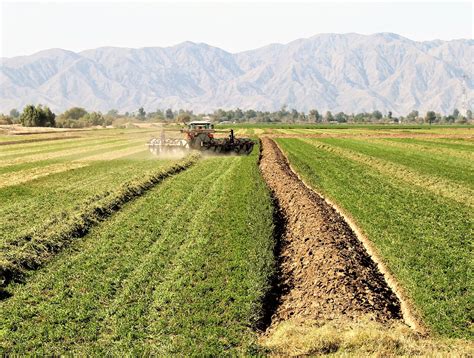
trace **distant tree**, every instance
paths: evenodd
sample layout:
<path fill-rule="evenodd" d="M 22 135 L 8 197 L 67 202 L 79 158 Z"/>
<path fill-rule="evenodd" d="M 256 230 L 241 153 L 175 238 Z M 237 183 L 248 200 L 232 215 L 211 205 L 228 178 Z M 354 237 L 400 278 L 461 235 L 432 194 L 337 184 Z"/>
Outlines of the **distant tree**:
<path fill-rule="evenodd" d="M 107 116 L 116 117 L 118 116 L 118 110 L 114 109 L 112 109 L 107 112 Z"/>
<path fill-rule="evenodd" d="M 332 111 L 327 111 L 324 117 L 324 118 L 326 122 L 330 122 L 334 120 L 334 118 L 331 112 Z"/>
<path fill-rule="evenodd" d="M 191 119 L 191 115 L 187 113 L 183 112 L 185 113 L 180 113 L 176 118 L 176 122 L 179 123 L 184 123 L 182 124 L 189 122 Z"/>
<path fill-rule="evenodd" d="M 466 114 L 466 118 L 469 120 L 472 120 L 473 119 L 473 115 L 472 110 L 468 109 L 470 110 L 467 110 Z"/>
<path fill-rule="evenodd" d="M 168 119 L 170 119 L 170 120 L 174 118 L 174 114 L 171 108 L 168 108 L 165 113 L 165 117 Z"/>
<path fill-rule="evenodd" d="M 315 122 L 320 122 L 321 120 L 321 116 L 318 111 L 319 110 L 313 109 L 309 111 L 309 115 L 310 119 L 314 121 Z"/>
<path fill-rule="evenodd" d="M 344 123 L 347 122 L 347 116 L 344 112 L 340 112 L 336 114 L 335 119 L 336 121 L 340 123 Z"/>
<path fill-rule="evenodd" d="M 277 114 L 278 118 L 281 120 L 289 116 L 290 113 L 289 113 L 287 109 L 289 107 L 286 104 L 282 106 L 280 110 Z"/>
<path fill-rule="evenodd" d="M 455 119 L 455 117 L 451 114 L 452 115 L 445 116 L 444 119 L 447 123 L 454 123 Z"/>
<path fill-rule="evenodd" d="M 372 117 L 377 120 L 379 120 L 383 118 L 383 114 L 379 111 L 378 110 L 374 110 L 372 113 Z"/>
<path fill-rule="evenodd" d="M 0 113 L 0 124 L 3 125 L 8 125 L 13 123 L 13 118 L 11 116 Z"/>
<path fill-rule="evenodd" d="M 354 121 L 359 123 L 367 121 L 365 120 L 370 116 L 366 113 L 359 113 L 354 116 Z"/>
<path fill-rule="evenodd" d="M 237 120 L 238 121 L 242 120 L 245 117 L 243 112 L 240 108 L 236 108 L 234 112 L 233 118 Z"/>
<path fill-rule="evenodd" d="M 20 114 L 16 108 L 12 109 L 10 111 L 10 117 L 14 118 L 18 118 L 20 115 Z"/>
<path fill-rule="evenodd" d="M 23 111 L 20 117 L 20 121 L 23 126 L 29 127 L 38 126 L 40 121 L 40 114 L 33 105 L 27 105 L 23 110 Z"/>
<path fill-rule="evenodd" d="M 250 109 L 245 112 L 245 117 L 248 119 L 252 119 L 256 117 L 257 117 L 257 112 L 254 110 Z"/>
<path fill-rule="evenodd" d="M 146 112 L 143 107 L 140 107 L 138 110 L 138 118 L 143 119 L 141 120 L 145 119 L 146 116 Z"/>
<path fill-rule="evenodd" d="M 56 115 L 51 111 L 49 107 L 46 106 L 42 108 L 42 112 L 41 123 L 42 126 L 53 127 L 55 126 L 55 121 Z M 39 105 L 41 111 L 41 104 L 40 106 Z"/>
<path fill-rule="evenodd" d="M 20 121 L 23 126 L 31 127 L 35 126 L 44 127 L 55 127 L 55 114 L 47 106 L 43 107 L 42 105 L 38 105 L 35 107 L 32 105 L 27 105 L 24 109 L 20 117 Z"/>
<path fill-rule="evenodd" d="M 88 122 L 89 125 L 97 126 L 98 125 L 104 125 L 105 123 L 105 119 L 101 112 L 92 112 L 83 117 L 86 122 Z"/>
<path fill-rule="evenodd" d="M 73 107 L 68 110 L 64 112 L 61 116 L 62 118 L 69 119 L 77 120 L 83 117 L 88 113 L 84 108 L 77 107 Z"/>
<path fill-rule="evenodd" d="M 291 109 L 291 117 L 292 121 L 296 121 L 297 120 L 299 116 L 299 112 L 295 109 Z"/>
<path fill-rule="evenodd" d="M 435 123 L 436 117 L 436 113 L 433 111 L 428 111 L 426 114 L 425 118 L 425 122 L 429 123 L 431 125 L 434 121 Z"/>
<path fill-rule="evenodd" d="M 456 119 L 457 118 L 460 116 L 460 111 L 458 109 L 454 109 L 452 116 Z"/>
<path fill-rule="evenodd" d="M 407 115 L 407 119 L 410 121 L 416 121 L 419 116 L 419 112 L 417 110 L 413 110 Z"/>
<path fill-rule="evenodd" d="M 390 121 L 392 118 L 392 113 L 390 110 L 388 113 L 388 116 L 387 116 Z"/>

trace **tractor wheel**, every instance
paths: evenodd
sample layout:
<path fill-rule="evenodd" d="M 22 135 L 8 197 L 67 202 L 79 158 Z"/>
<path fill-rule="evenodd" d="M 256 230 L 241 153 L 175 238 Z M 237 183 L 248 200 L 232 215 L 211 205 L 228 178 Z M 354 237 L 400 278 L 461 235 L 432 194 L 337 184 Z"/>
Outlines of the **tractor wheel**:
<path fill-rule="evenodd" d="M 252 152 L 254 144 L 253 143 L 249 143 L 248 145 L 247 143 L 246 154 L 248 155 Z"/>

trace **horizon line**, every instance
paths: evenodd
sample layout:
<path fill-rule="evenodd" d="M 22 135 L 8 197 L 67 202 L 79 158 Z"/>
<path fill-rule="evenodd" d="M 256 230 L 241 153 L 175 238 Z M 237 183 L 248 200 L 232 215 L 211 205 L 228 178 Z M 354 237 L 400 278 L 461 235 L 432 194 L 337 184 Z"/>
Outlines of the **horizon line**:
<path fill-rule="evenodd" d="M 396 35 L 397 37 L 417 43 L 434 42 L 470 41 L 474 40 L 473 38 L 455 38 L 448 40 L 443 40 L 438 38 L 426 40 L 414 40 L 408 37 L 392 32 L 378 32 L 367 34 L 355 32 L 346 32 L 342 33 L 330 32 L 324 32 L 322 33 L 317 33 L 311 36 L 297 38 L 288 42 L 273 42 L 262 46 L 241 51 L 232 52 L 211 44 L 204 42 L 198 42 L 187 40 L 171 45 L 165 46 L 144 46 L 140 47 L 114 46 L 107 45 L 79 50 L 78 51 L 57 47 L 46 48 L 29 54 L 18 55 L 14 56 L 4 56 L 0 57 L 0 60 L 7 60 L 22 57 L 27 57 L 36 55 L 46 51 L 59 50 L 76 54 L 80 54 L 83 52 L 101 49 L 105 48 L 118 49 L 138 50 L 145 49 L 154 49 L 158 48 L 163 49 L 171 48 L 180 46 L 184 44 L 190 43 L 194 45 L 205 45 L 214 48 L 216 48 L 231 54 L 238 54 L 258 50 L 270 46 L 280 45 L 285 46 L 297 41 L 310 39 L 318 36 L 327 35 L 355 35 L 367 37 L 386 34 L 387 35 Z"/>

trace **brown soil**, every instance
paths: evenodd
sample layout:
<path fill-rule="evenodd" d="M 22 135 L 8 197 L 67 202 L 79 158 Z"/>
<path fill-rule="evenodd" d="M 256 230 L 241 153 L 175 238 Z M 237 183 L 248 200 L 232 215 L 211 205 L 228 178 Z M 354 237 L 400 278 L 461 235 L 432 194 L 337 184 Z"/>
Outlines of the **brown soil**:
<path fill-rule="evenodd" d="M 272 191 L 283 217 L 284 223 L 281 239 L 279 276 L 276 289 L 281 294 L 272 313 L 270 330 L 282 321 L 290 319 L 312 319 L 321 320 L 334 319 L 342 316 L 356 320 L 360 317 L 369 315 L 381 322 L 402 318 L 400 303 L 397 297 L 388 286 L 383 276 L 355 234 L 341 215 L 322 198 L 305 186 L 291 170 L 286 159 L 273 140 L 263 137 L 260 167 L 264 178 Z"/>

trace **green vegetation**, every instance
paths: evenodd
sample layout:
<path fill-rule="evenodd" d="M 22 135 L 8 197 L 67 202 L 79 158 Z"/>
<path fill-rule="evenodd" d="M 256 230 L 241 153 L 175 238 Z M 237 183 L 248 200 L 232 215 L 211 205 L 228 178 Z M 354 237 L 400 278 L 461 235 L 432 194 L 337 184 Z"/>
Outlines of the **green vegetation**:
<path fill-rule="evenodd" d="M 46 106 L 37 105 L 36 107 L 32 105 L 27 105 L 24 109 L 19 119 L 20 123 L 24 126 L 29 127 L 55 127 L 55 114 Z"/>
<path fill-rule="evenodd" d="M 6 130 L 0 133 L 0 281 L 0 355 L 115 355 L 208 356 L 261 354 L 266 348 L 281 354 L 318 354 L 332 351 L 338 354 L 461 354 L 472 351 L 467 341 L 445 339 L 451 337 L 472 339 L 472 251 L 474 191 L 474 149 L 471 126 L 368 124 L 257 124 L 221 125 L 252 136 L 274 133 L 293 166 L 308 183 L 342 207 L 370 239 L 436 335 L 424 341 L 400 324 L 388 329 L 372 322 L 356 324 L 286 322 L 270 335 L 259 338 L 254 329 L 263 312 L 262 307 L 274 269 L 273 205 L 258 168 L 258 147 L 247 157 L 176 158 L 160 159 L 150 154 L 145 144 L 151 136 L 159 136 L 160 128 L 143 122 L 144 128 L 77 130 L 46 129 L 25 135 L 8 135 Z M 194 114 L 169 110 L 159 112 L 170 121 L 194 118 Z M 69 112 L 67 121 L 79 121 L 90 114 L 79 108 Z M 145 122 L 155 114 L 139 111 Z"/>
<path fill-rule="evenodd" d="M 56 126 L 62 128 L 81 128 L 93 126 L 106 126 L 112 124 L 112 120 L 111 116 L 105 116 L 100 112 L 88 112 L 83 108 L 77 107 L 73 107 L 61 114 L 58 118 L 56 122 Z"/>
<path fill-rule="evenodd" d="M 4 284 L 24 274 L 24 269 L 35 268 L 48 259 L 52 254 L 63 247 L 75 238 L 81 236 L 97 223 L 105 219 L 120 208 L 124 203 L 141 194 L 165 178 L 187 168 L 195 162 L 197 158 L 190 157 L 165 169 L 158 168 L 146 173 L 141 173 L 141 177 L 134 180 L 128 180 L 116 188 L 103 192 L 98 192 L 90 199 L 77 205 L 70 211 L 63 211 L 61 215 L 52 217 L 20 237 L 14 237 L 1 243 L 2 253 L 0 257 L 0 279 Z"/>
<path fill-rule="evenodd" d="M 99 138 L 94 132 L 83 133 L 82 137 L 69 139 L 8 145 L 0 147 L 0 200 L 2 204 L 0 208 L 0 278 L 3 285 L 16 278 L 29 268 L 35 268 L 77 235 L 86 231 L 93 223 L 106 217 L 110 212 L 118 209 L 120 205 L 162 179 L 164 175 L 172 173 L 179 169 L 169 160 L 158 160 L 150 154 L 144 144 L 150 134 L 146 131 L 131 131 L 125 134 L 115 131 L 104 131 Z"/>
<path fill-rule="evenodd" d="M 426 124 L 390 124 L 376 123 L 372 124 L 368 123 L 362 124 L 340 123 L 339 124 L 317 123 L 238 123 L 228 124 L 224 123 L 216 126 L 216 128 L 224 128 L 222 129 L 233 128 L 264 129 L 272 133 L 272 130 L 285 129 L 318 130 L 336 130 L 340 132 L 339 130 L 347 130 L 344 132 L 351 132 L 350 130 L 376 131 L 383 130 L 395 130 L 392 132 L 419 130 L 429 131 L 429 133 L 438 133 L 438 130 L 443 130 L 449 128 L 453 129 L 474 128 L 471 124 L 458 124 L 448 125 L 438 124 L 434 126 L 430 126 Z M 306 131 L 303 133 L 311 134 L 311 131 Z"/>
<path fill-rule="evenodd" d="M 331 125 L 336 124 L 394 124 L 413 125 L 425 123 L 429 125 L 434 124 L 473 124 L 472 111 L 468 110 L 464 115 L 458 109 L 454 109 L 453 114 L 445 114 L 429 111 L 424 115 L 415 110 L 406 115 L 394 116 L 390 110 L 384 113 L 376 109 L 372 112 L 350 113 L 325 111 L 324 115 L 315 108 L 305 112 L 284 105 L 277 111 L 264 111 L 251 109 L 243 110 L 239 108 L 233 109 L 218 109 L 210 113 L 202 113 L 196 114 L 189 110 L 166 108 L 147 112 L 142 106 L 133 112 L 120 113 L 115 109 L 111 109 L 105 114 L 98 112 L 87 112 L 85 108 L 73 107 L 60 114 L 56 122 L 56 127 L 67 128 L 81 128 L 93 126 L 106 126 L 113 125 L 118 126 L 124 123 L 134 121 L 143 122 L 182 123 L 196 120 L 209 119 L 217 124 L 259 124 L 263 125 L 272 124 L 298 124 L 302 125 L 315 124 Z M 9 115 L 0 113 L 0 124 L 25 123 L 18 120 L 19 111 L 12 109 Z M 40 121 L 35 121 L 37 126 L 50 126 Z M 26 106 L 24 110 L 26 114 L 31 106 Z"/>
<path fill-rule="evenodd" d="M 257 322 L 273 268 L 272 211 L 269 195 L 256 166 L 258 150 L 250 156 L 205 159 L 182 173 L 166 179 L 143 196 L 127 204 L 108 220 L 94 227 L 90 233 L 61 252 L 46 267 L 30 273 L 26 283 L 11 285 L 12 297 L 0 302 L 0 351 L 5 354 L 34 352 L 38 354 L 107 354 L 212 355 L 252 353 L 257 339 L 251 327 Z"/>
<path fill-rule="evenodd" d="M 449 192 L 450 187 L 473 191 L 473 185 L 472 168 L 473 144 L 465 144 L 471 147 L 471 160 L 439 155 L 425 154 L 422 150 L 402 149 L 360 140 L 331 138 L 327 139 L 277 139 L 294 167 L 309 184 L 338 204 L 352 217 L 376 246 L 389 267 L 409 293 L 426 322 L 436 333 L 450 337 L 469 337 L 472 318 L 472 264 L 470 242 L 473 224 L 472 203 L 456 199 L 456 195 L 464 191 L 456 191 L 444 197 L 435 191 L 440 189 L 417 179 L 429 177 L 435 182 L 440 180 Z M 404 170 L 403 174 L 394 178 L 397 170 Z"/>

